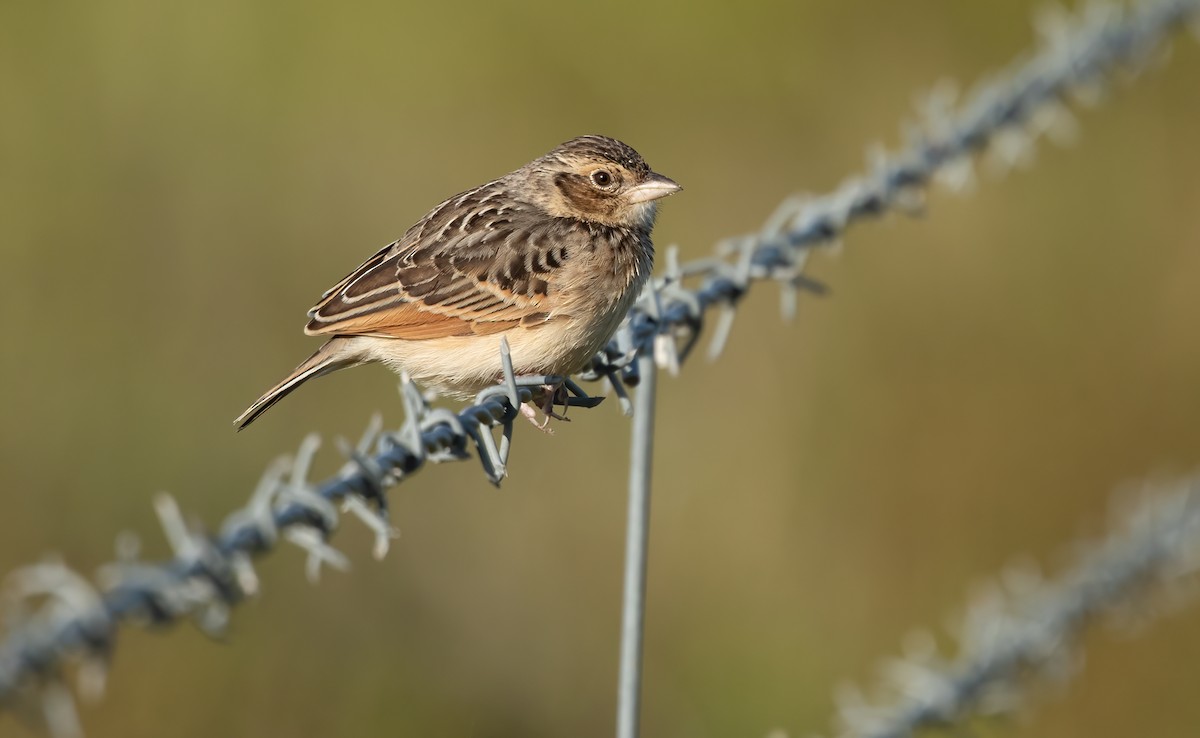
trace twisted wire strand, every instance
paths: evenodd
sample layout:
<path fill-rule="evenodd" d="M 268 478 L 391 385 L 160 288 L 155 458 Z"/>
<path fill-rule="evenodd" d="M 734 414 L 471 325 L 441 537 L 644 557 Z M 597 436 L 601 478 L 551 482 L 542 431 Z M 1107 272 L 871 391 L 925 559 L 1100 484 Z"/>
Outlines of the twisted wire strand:
<path fill-rule="evenodd" d="M 564 380 L 571 406 L 594 407 L 602 398 L 589 396 L 568 377 L 514 377 L 506 346 L 500 347 L 506 381 L 481 393 L 472 405 L 459 412 L 431 406 L 407 379 L 400 387 L 407 418 L 398 431 L 385 432 L 376 418 L 357 445 L 338 442 L 346 463 L 334 477 L 314 484 L 306 476 L 319 443 L 315 435 L 304 440 L 294 457 L 271 464 L 247 505 L 231 514 L 214 536 L 186 523 L 171 497 L 159 496 L 155 506 L 175 558 L 158 564 L 138 561 L 135 545 L 119 542 L 120 558 L 101 569 L 98 588 L 55 560 L 14 572 L 3 596 L 10 629 L 0 649 L 0 707 L 27 708 L 31 700 L 40 705 L 44 720 L 56 735 L 79 735 L 78 722 L 64 679 L 72 663 L 81 695 L 99 694 L 118 625 L 126 620 L 165 625 L 189 617 L 207 633 L 219 633 L 228 621 L 230 608 L 258 590 L 252 559 L 273 549 L 280 537 L 306 550 L 308 575 L 315 580 L 324 565 L 344 569 L 348 560 L 327 542 L 339 523 L 339 507 L 365 523 L 375 536 L 375 556 L 384 556 L 394 532 L 388 520 L 386 491 L 429 463 L 479 458 L 488 479 L 497 485 L 504 478 L 517 410 L 537 385 Z M 730 334 L 737 304 L 755 281 L 772 281 L 780 285 L 783 316 L 794 315 L 798 290 L 821 290 L 803 274 L 812 246 L 836 241 L 851 223 L 891 211 L 918 213 L 927 187 L 936 180 L 962 190 L 973 182 L 975 155 L 986 151 L 1005 167 L 1026 161 L 1037 138 L 1067 136 L 1075 123 L 1066 101 L 1094 102 L 1102 95 L 1116 70 L 1139 71 L 1153 61 L 1167 35 L 1179 25 L 1196 20 L 1200 0 L 1148 0 L 1128 9 L 1116 1 L 1094 2 L 1077 15 L 1059 11 L 1041 15 L 1039 49 L 1011 69 L 981 84 L 959 104 L 951 86 L 938 86 L 921 107 L 921 121 L 906 128 L 906 145 L 895 154 L 871 150 L 868 173 L 852 178 L 825 196 L 789 198 L 758 232 L 721 241 L 713 257 L 680 264 L 676 248 L 667 249 L 663 274 L 652 282 L 612 342 L 580 378 L 607 381 L 627 414 L 631 409 L 625 386 L 637 385 L 636 356 L 652 351 L 658 366 L 675 373 L 697 343 L 708 309 L 719 310 L 708 355 L 719 355 Z"/>
<path fill-rule="evenodd" d="M 966 725 L 971 718 L 1010 713 L 1022 706 L 1037 679 L 1066 680 L 1080 667 L 1075 642 L 1085 625 L 1101 617 L 1140 624 L 1193 599 L 1200 571 L 1200 476 L 1171 483 L 1149 484 L 1117 496 L 1113 509 L 1113 528 L 1104 540 L 1078 548 L 1075 564 L 1055 580 L 1045 580 L 1032 563 L 1015 565 L 971 598 L 957 627 L 958 655 L 951 660 L 940 654 L 933 636 L 921 631 L 908 638 L 902 655 L 881 665 L 876 694 L 867 699 L 857 687 L 845 687 L 839 695 L 838 738 L 905 738 L 924 728 Z"/>
<path fill-rule="evenodd" d="M 904 125 L 905 147 L 892 155 L 877 145 L 868 151 L 868 172 L 848 179 L 823 197 L 795 196 L 784 201 L 757 232 L 719 241 L 715 256 L 679 265 L 673 249 L 668 251 L 666 271 L 658 280 L 657 311 L 643 303 L 630 312 L 631 345 L 639 346 L 659 335 L 656 355 L 664 367 L 674 371 L 695 345 L 707 309 L 719 309 L 707 355 L 713 359 L 723 350 L 731 331 L 736 306 L 754 281 L 771 280 L 781 286 L 781 312 L 786 320 L 795 314 L 798 290 L 823 290 L 803 274 L 814 245 L 838 244 L 849 224 L 891 212 L 920 214 L 928 186 L 935 181 L 962 193 L 973 188 L 977 153 L 988 152 L 994 170 L 1030 164 L 1036 141 L 1044 136 L 1067 143 L 1078 126 L 1067 102 L 1093 105 L 1102 100 L 1118 68 L 1135 74 L 1162 57 L 1163 40 L 1178 24 L 1197 23 L 1198 0 L 1149 0 L 1127 8 L 1120 2 L 1094 0 L 1074 15 L 1058 7 L 1045 10 L 1034 20 L 1040 37 L 1038 51 L 1006 71 L 981 81 L 959 104 L 957 89 L 949 82 L 940 83 L 919 104 L 919 122 Z M 682 335 L 683 345 L 677 352 L 664 338 Z M 690 290 L 684 284 L 698 280 L 701 286 Z M 1200 39 L 1200 25 L 1192 26 Z"/>

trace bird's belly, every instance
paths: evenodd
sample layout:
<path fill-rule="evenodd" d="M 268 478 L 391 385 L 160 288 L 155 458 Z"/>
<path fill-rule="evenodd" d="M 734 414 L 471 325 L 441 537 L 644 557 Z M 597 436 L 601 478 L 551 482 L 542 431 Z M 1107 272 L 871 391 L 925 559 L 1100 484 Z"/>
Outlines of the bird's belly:
<path fill-rule="evenodd" d="M 383 363 L 398 373 L 405 372 L 423 388 L 433 389 L 442 394 L 460 399 L 468 399 L 483 389 L 496 383 L 502 378 L 501 337 L 507 338 L 516 375 L 557 374 L 567 375 L 581 369 L 608 342 L 626 312 L 622 310 L 611 317 L 587 321 L 570 318 L 554 320 L 534 328 L 516 328 L 501 334 L 446 337 L 421 340 L 363 337 L 356 339 L 365 342 L 367 359 Z"/>

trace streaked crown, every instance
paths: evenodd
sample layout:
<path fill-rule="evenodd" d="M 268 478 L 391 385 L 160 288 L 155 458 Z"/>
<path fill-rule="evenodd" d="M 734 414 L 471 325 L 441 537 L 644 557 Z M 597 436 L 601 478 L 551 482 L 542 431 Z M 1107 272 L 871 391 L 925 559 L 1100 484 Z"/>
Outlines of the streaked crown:
<path fill-rule="evenodd" d="M 649 166 L 638 152 L 630 146 L 616 139 L 598 135 L 585 135 L 564 142 L 543 157 L 544 160 L 554 160 L 565 164 L 583 159 L 606 160 L 614 163 L 637 175 L 645 175 L 651 171 Z"/>

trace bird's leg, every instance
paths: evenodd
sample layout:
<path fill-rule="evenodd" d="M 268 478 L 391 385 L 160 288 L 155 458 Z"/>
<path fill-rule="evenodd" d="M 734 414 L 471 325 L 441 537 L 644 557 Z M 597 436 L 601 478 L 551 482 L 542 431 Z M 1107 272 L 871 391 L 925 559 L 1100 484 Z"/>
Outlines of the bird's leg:
<path fill-rule="evenodd" d="M 529 402 L 522 403 L 520 410 L 522 415 L 539 430 L 550 435 L 554 434 L 554 430 L 548 427 L 550 417 L 548 416 L 540 420 L 538 416 L 540 410 Z"/>
<path fill-rule="evenodd" d="M 569 395 L 565 386 L 565 382 L 561 381 L 554 385 L 544 385 L 545 395 L 545 399 L 542 408 L 543 413 L 547 416 L 547 423 L 551 418 L 569 422 L 571 421 L 566 415 L 569 408 Z M 561 416 L 554 409 L 556 404 L 561 404 L 563 408 Z"/>
<path fill-rule="evenodd" d="M 550 420 L 554 419 L 569 422 L 565 414 L 568 407 L 568 394 L 563 381 L 556 384 L 546 384 L 539 387 L 535 390 L 530 402 L 523 403 L 520 409 L 522 415 L 541 430 L 552 435 L 553 430 L 548 427 Z M 562 415 L 555 411 L 555 404 L 561 404 L 564 409 Z M 538 416 L 539 411 L 545 417 L 540 422 Z"/>

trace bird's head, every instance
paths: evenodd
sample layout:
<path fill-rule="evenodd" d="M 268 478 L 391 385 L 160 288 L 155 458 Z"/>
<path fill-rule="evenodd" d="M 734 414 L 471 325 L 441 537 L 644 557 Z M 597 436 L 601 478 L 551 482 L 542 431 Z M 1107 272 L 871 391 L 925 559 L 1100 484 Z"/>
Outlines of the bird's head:
<path fill-rule="evenodd" d="M 658 200 L 679 191 L 681 187 L 670 179 L 653 171 L 633 148 L 615 139 L 589 134 L 567 141 L 522 169 L 537 194 L 530 197 L 552 216 L 579 219 L 611 226 L 649 229 L 653 226 Z"/>

